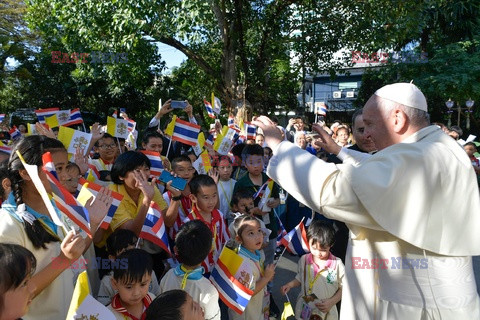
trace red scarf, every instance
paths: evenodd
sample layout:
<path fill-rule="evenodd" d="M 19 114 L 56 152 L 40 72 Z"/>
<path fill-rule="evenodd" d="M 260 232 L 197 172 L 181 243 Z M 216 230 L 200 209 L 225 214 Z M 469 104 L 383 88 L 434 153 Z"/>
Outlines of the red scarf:
<path fill-rule="evenodd" d="M 152 299 L 148 293 L 142 300 L 143 304 L 144 304 L 145 310 L 142 314 L 141 318 L 139 319 L 129 313 L 125 307 L 123 307 L 118 293 L 113 297 L 111 305 L 114 310 L 120 313 L 125 316 L 130 318 L 133 320 L 145 320 L 146 316 L 146 311 L 151 303 Z"/>

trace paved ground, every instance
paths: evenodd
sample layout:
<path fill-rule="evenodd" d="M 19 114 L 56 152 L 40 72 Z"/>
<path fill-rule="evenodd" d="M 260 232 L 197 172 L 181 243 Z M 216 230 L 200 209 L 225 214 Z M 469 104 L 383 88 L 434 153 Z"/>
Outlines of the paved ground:
<path fill-rule="evenodd" d="M 299 257 L 292 255 L 286 251 L 278 263 L 276 270 L 273 287 L 273 296 L 276 303 L 280 310 L 280 314 L 283 310 L 283 304 L 287 301 L 285 297 L 281 295 L 280 291 L 280 287 L 293 279 L 297 273 L 297 269 Z M 292 304 L 292 307 L 295 308 L 295 303 L 301 287 L 291 289 L 288 296 Z M 294 317 L 289 317 L 289 319 L 294 319 Z M 279 315 L 278 319 L 280 319 L 280 315 Z"/>

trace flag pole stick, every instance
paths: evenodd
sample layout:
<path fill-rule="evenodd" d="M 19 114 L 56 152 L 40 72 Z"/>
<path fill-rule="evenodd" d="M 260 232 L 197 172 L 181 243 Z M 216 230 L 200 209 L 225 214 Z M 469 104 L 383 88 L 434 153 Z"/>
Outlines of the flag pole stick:
<path fill-rule="evenodd" d="M 137 240 L 135 248 L 139 248 L 139 243 L 141 238 L 139 237 Z"/>
<path fill-rule="evenodd" d="M 166 156 L 168 159 L 169 152 L 172 142 L 172 138 L 170 138 L 170 141 L 167 149 Z"/>
<path fill-rule="evenodd" d="M 280 259 L 283 255 L 285 252 L 287 248 L 288 247 L 284 247 L 283 251 L 282 252 L 276 261 L 274 265 L 275 269 L 276 267 L 277 266 Z"/>

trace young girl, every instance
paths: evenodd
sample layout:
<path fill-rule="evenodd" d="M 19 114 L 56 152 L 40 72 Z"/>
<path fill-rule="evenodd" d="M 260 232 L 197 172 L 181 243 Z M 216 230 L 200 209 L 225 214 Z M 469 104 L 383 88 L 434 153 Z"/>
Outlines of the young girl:
<path fill-rule="evenodd" d="M 264 234 L 258 219 L 249 215 L 242 215 L 235 219 L 234 223 L 235 237 L 235 241 L 240 245 L 237 253 L 246 260 L 247 267 L 251 272 L 239 272 L 235 276 L 240 282 L 255 292 L 251 298 L 243 314 L 239 315 L 231 309 L 229 309 L 229 316 L 230 320 L 244 319 L 247 320 L 264 320 L 264 298 L 269 296 L 266 292 L 266 284 L 273 278 L 275 271 L 275 267 L 272 263 L 264 268 L 264 256 L 263 251 L 260 251 L 263 243 Z"/>
<path fill-rule="evenodd" d="M 281 292 L 285 295 L 291 288 L 301 286 L 301 290 L 297 300 L 295 311 L 296 319 L 305 319 L 334 320 L 338 319 L 338 313 L 335 304 L 341 299 L 342 287 L 342 281 L 344 274 L 344 266 L 341 260 L 330 253 L 330 249 L 333 244 L 335 231 L 332 226 L 324 222 L 316 220 L 312 222 L 307 231 L 307 238 L 309 242 L 310 253 L 301 257 L 298 264 L 298 272 L 295 279 L 281 287 Z"/>
<path fill-rule="evenodd" d="M 36 259 L 30 251 L 19 245 L 15 244 L 8 244 L 0 243 L 0 270 L 3 270 L 0 274 L 0 320 L 10 320 L 17 319 L 24 315 L 28 310 L 29 304 L 31 303 L 35 289 L 35 287 L 30 280 L 35 270 L 36 264 Z"/>
<path fill-rule="evenodd" d="M 7 242 L 17 244 L 31 251 L 36 258 L 38 270 L 32 277 L 30 281 L 34 290 L 33 296 L 36 298 L 31 303 L 30 310 L 24 319 L 65 319 L 74 289 L 74 274 L 71 269 L 67 269 L 71 263 L 79 258 L 87 244 L 86 240 L 70 231 L 66 234 L 54 223 L 46 206 L 16 152 L 18 150 L 28 164 L 42 166 L 42 156 L 44 152 L 50 151 L 60 177 L 64 174 L 63 170 L 67 162 L 67 152 L 60 141 L 42 136 L 34 135 L 20 139 L 14 146 L 9 161 L 9 165 L 12 192 L 2 205 L 0 213 L 0 242 Z M 43 171 L 39 169 L 39 175 L 47 191 L 52 191 Z"/>

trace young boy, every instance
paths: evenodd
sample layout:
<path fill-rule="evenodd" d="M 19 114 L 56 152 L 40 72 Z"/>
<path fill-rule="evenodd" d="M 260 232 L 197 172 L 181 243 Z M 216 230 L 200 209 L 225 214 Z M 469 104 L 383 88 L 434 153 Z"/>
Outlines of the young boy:
<path fill-rule="evenodd" d="M 147 310 L 145 320 L 205 320 L 203 310 L 197 302 L 193 301 L 192 297 L 186 292 L 182 290 L 171 290 L 163 293 L 155 299 Z"/>
<path fill-rule="evenodd" d="M 171 192 L 165 192 L 163 195 L 166 202 L 168 206 L 167 214 L 170 214 L 170 210 L 179 212 L 178 213 L 177 217 L 172 227 L 169 228 L 169 235 L 172 241 L 174 240 L 176 234 L 183 223 L 183 221 L 187 216 L 190 212 L 192 205 L 190 197 L 190 188 L 188 183 L 186 187 L 182 192 L 181 196 L 177 197 L 172 197 Z M 173 172 L 175 174 L 179 177 L 189 181 L 192 179 L 195 173 L 195 170 L 192 165 L 190 158 L 182 155 L 173 159 L 171 163 Z M 174 201 L 171 207 L 170 202 Z"/>
<path fill-rule="evenodd" d="M 235 184 L 236 180 L 232 179 L 231 176 L 233 170 L 232 161 L 229 156 L 220 156 L 218 163 L 217 169 L 219 174 L 219 179 L 217 185 L 217 189 L 219 197 L 219 210 L 223 213 L 229 224 L 233 221 L 233 217 L 231 216 L 230 205 Z"/>
<path fill-rule="evenodd" d="M 469 157 L 476 174 L 479 175 L 480 173 L 480 160 L 476 158 L 474 154 L 477 152 L 476 146 L 475 143 L 471 142 L 468 142 L 463 145 L 465 151 Z"/>
<path fill-rule="evenodd" d="M 113 261 L 123 253 L 134 248 L 138 239 L 134 232 L 127 229 L 117 229 L 107 238 L 106 247 L 109 259 Z M 113 269 L 109 274 L 104 276 L 101 281 L 100 288 L 98 292 L 97 300 L 105 305 L 109 305 L 117 292 L 112 285 Z M 160 289 L 155 272 L 152 271 L 151 278 L 152 279 L 148 291 L 156 295 L 160 294 Z"/>
<path fill-rule="evenodd" d="M 223 215 L 216 207 L 218 199 L 217 188 L 214 180 L 210 176 L 201 174 L 193 178 L 189 183 L 191 193 L 190 198 L 192 201 L 192 209 L 188 216 L 185 218 L 184 223 L 194 220 L 199 220 L 206 224 L 212 233 L 213 237 L 212 249 L 202 263 L 202 267 L 204 267 L 206 275 L 209 275 L 224 245 L 230 238 L 226 227 Z"/>
<path fill-rule="evenodd" d="M 175 268 L 168 271 L 162 279 L 160 285 L 161 292 L 176 289 L 182 289 L 189 293 L 193 300 L 198 303 L 203 310 L 205 319 L 209 320 L 212 319 L 219 320 L 221 315 L 218 300 L 219 297 L 217 289 L 203 276 L 204 269 L 201 264 L 210 252 L 212 247 L 212 240 L 213 235 L 209 228 L 202 222 L 198 220 L 194 220 L 186 223 L 181 227 L 176 237 L 174 250 L 181 264 Z"/>
<path fill-rule="evenodd" d="M 144 136 L 142 140 L 142 148 L 148 151 L 154 151 L 159 153 L 162 161 L 163 166 L 166 170 L 170 171 L 172 170 L 170 161 L 165 157 L 166 156 L 161 155 L 163 148 L 163 138 L 161 134 L 156 131 L 147 131 Z"/>
<path fill-rule="evenodd" d="M 88 163 L 96 168 L 94 169 L 98 172 L 99 178 L 94 182 L 103 186 L 107 186 L 111 184 L 110 172 L 117 154 L 119 147 L 113 136 L 107 133 L 104 133 L 103 136 L 94 143 L 94 151 L 99 154 L 99 159 L 90 159 Z"/>
<path fill-rule="evenodd" d="M 119 261 L 118 268 L 114 268 L 113 277 L 111 280 L 112 287 L 119 292 L 113 297 L 112 302 L 108 307 L 118 320 L 132 319 L 130 320 L 144 319 L 146 315 L 145 311 L 156 296 L 148 292 L 149 284 L 150 286 L 153 264 L 152 259 L 148 253 L 141 249 L 132 249 L 126 251 L 117 257 Z"/>

